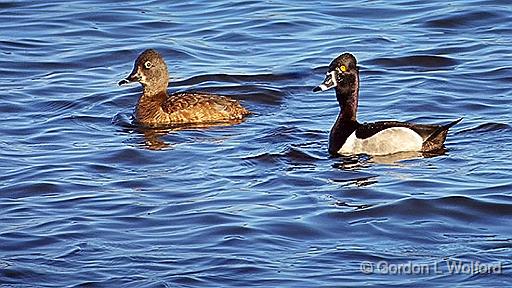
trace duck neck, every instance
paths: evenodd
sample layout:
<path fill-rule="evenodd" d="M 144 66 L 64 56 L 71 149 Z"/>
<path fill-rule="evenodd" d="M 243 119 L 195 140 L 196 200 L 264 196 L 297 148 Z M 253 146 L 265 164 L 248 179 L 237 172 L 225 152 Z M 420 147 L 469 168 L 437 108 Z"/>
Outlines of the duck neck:
<path fill-rule="evenodd" d="M 342 91 L 338 88 L 336 88 L 336 95 L 338 102 L 340 106 L 341 112 L 337 120 L 345 121 L 354 122 L 356 121 L 356 117 L 358 105 L 359 85 L 359 80 L 357 76 L 355 85 L 353 86 L 354 88 L 348 91 Z"/>
<path fill-rule="evenodd" d="M 151 99 L 155 99 L 155 100 L 161 97 L 161 95 L 167 95 L 167 87 L 168 83 L 161 83 L 163 84 L 157 86 L 153 85 L 147 85 L 143 84 L 143 94 L 141 98 Z"/>
<path fill-rule="evenodd" d="M 143 86 L 143 95 L 139 98 L 136 109 L 136 115 L 138 120 L 144 123 L 146 119 L 154 118 L 155 113 L 160 113 L 160 109 L 165 102 L 168 96 L 166 90 L 167 89 L 161 89 L 157 90 L 149 89 L 145 86 Z"/>
<path fill-rule="evenodd" d="M 167 93 L 165 90 L 158 92 L 154 92 L 148 93 L 148 92 L 144 90 L 143 94 L 140 98 L 139 100 L 139 104 L 141 103 L 154 102 L 163 103 L 167 97 Z"/>
<path fill-rule="evenodd" d="M 141 103 L 152 102 L 152 103 L 156 102 L 159 104 L 163 103 L 166 100 L 167 96 L 167 87 L 168 83 L 166 82 L 164 83 L 159 84 L 161 85 L 149 85 L 143 84 L 143 93 L 139 100 L 139 104 Z"/>

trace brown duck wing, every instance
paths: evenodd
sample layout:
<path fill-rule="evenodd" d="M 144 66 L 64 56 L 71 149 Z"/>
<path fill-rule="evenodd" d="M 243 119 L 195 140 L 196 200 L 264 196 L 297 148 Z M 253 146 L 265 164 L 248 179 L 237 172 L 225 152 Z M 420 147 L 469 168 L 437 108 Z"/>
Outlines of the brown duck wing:
<path fill-rule="evenodd" d="M 168 114 L 172 122 L 194 122 L 198 123 L 203 122 L 211 122 L 241 119 L 246 115 L 251 114 L 248 110 L 242 107 L 238 101 L 227 97 L 203 93 L 175 93 L 167 99 L 163 106 L 164 111 Z"/>

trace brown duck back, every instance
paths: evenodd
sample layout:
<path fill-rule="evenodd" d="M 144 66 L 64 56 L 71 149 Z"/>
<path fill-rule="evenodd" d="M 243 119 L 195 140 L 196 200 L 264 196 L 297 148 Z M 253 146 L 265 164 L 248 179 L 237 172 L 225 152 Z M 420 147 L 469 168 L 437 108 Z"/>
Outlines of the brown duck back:
<path fill-rule="evenodd" d="M 153 101 L 144 101 L 141 99 L 137 108 L 137 119 L 141 124 L 152 125 L 187 123 L 221 122 L 242 119 L 247 115 L 251 114 L 248 110 L 241 106 L 239 101 L 227 97 L 203 93 L 191 93 L 177 93 L 159 100 Z"/>

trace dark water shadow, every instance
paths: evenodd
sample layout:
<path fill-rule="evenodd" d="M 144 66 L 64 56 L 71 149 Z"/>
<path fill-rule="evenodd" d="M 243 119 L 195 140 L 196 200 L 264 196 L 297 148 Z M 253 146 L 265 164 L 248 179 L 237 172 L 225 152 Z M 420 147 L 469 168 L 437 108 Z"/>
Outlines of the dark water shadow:
<path fill-rule="evenodd" d="M 390 58 L 384 57 L 376 58 L 365 61 L 369 64 L 381 67 L 386 67 L 390 69 L 396 69 L 418 71 L 432 71 L 444 69 L 453 69 L 460 64 L 458 60 L 450 57 L 434 55 L 414 55 L 410 56 L 406 56 Z"/>

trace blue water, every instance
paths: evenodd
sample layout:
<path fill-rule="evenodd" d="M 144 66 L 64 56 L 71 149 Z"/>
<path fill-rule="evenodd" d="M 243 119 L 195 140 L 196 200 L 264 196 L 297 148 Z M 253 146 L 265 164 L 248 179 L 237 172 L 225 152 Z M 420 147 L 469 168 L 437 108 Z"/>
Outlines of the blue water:
<path fill-rule="evenodd" d="M 0 287 L 350 287 L 506 287 L 512 284 L 512 166 L 512 115 L 512 6 L 509 1 L 236 1 L 138 1 L 4 1 L 0 2 L 0 95 Z M 423 123 L 445 123 L 464 116 L 464 121 L 450 130 L 446 154 L 429 158 L 330 157 L 327 152 L 328 134 L 339 109 L 332 91 L 313 95 L 311 89 L 322 81 L 329 61 L 346 50 L 359 58 L 362 83 L 358 119 L 363 122 L 390 119 Z M 200 90 L 233 96 L 256 113 L 240 125 L 176 130 L 144 130 L 132 124 L 132 111 L 141 90 L 140 86 L 118 87 L 115 83 L 128 74 L 138 53 L 150 47 L 161 51 L 171 70 L 171 90 Z M 392 273 L 379 269 L 365 273 L 360 269 L 366 262 L 374 266 L 385 263 L 439 266 L 440 272 Z M 501 264 L 502 273 L 448 273 L 446 262 Z"/>

